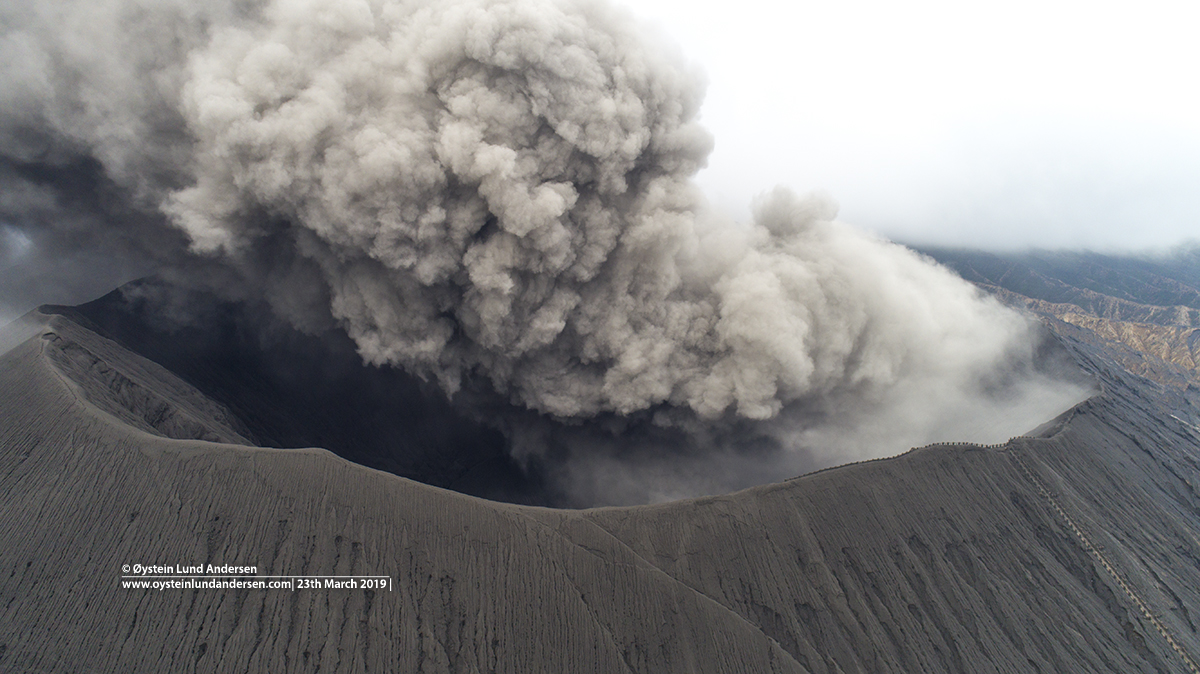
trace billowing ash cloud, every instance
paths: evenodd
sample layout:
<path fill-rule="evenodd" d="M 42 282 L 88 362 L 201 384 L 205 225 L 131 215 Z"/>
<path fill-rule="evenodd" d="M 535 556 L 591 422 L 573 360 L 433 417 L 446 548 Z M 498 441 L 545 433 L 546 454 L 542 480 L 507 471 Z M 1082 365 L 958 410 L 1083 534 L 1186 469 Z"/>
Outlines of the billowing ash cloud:
<path fill-rule="evenodd" d="M 463 398 L 480 387 L 508 402 L 518 451 L 540 451 L 519 437 L 547 437 L 529 429 L 548 423 L 574 453 L 606 433 L 580 427 L 601 419 L 605 428 L 671 429 L 718 454 L 734 452 L 744 429 L 795 443 L 827 433 L 822 446 L 840 445 L 869 418 L 886 418 L 903 430 L 879 435 L 926 439 L 942 421 L 938 404 L 1016 395 L 1000 372 L 1031 371 L 1033 338 L 1026 322 L 914 253 L 837 223 L 831 200 L 777 189 L 760 199 L 752 224 L 729 223 L 706 210 L 690 179 L 702 167 L 713 140 L 697 123 L 703 80 L 675 52 L 648 38 L 627 13 L 599 1 L 486 0 L 434 1 L 278 0 L 267 3 L 110 0 L 99 2 L 17 3 L 4 10 L 0 129 L 4 193 L 25 194 L 62 218 L 4 202 L 3 220 L 46 251 L 69 251 L 75 240 L 60 224 L 96 221 L 87 233 L 134 257 L 187 266 L 199 259 L 234 269 L 284 317 L 309 330 L 332 317 L 354 339 L 366 361 L 402 367 Z M 621 451 L 595 451 L 583 463 L 604 463 Z M 92 197 L 72 201 L 82 179 Z M 838 447 L 855 459 L 875 452 Z"/>

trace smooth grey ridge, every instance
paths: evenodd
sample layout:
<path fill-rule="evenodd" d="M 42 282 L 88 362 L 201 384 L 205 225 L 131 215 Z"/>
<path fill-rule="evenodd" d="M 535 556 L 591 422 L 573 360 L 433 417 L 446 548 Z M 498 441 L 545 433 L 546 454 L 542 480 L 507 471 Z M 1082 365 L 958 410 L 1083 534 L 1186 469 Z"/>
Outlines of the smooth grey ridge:
<path fill-rule="evenodd" d="M 221 408 L 167 372 L 60 316 L 35 314 L 7 329 L 0 366 L 0 552 L 0 667 L 8 671 L 409 671 L 432 672 L 1190 672 L 1200 647 L 1196 624 L 1200 589 L 1200 422 L 1195 391 L 1165 389 L 1123 372 L 1097 345 L 1079 341 L 1061 324 L 1059 341 L 1104 390 L 1029 436 L 994 446 L 943 444 L 731 494 L 650 506 L 567 511 L 491 503 L 354 465 L 320 449 L 270 450 L 237 444 L 238 430 Z M 261 574 L 382 574 L 394 578 L 394 591 L 306 590 L 132 590 L 119 587 L 122 564 L 255 564 Z"/>

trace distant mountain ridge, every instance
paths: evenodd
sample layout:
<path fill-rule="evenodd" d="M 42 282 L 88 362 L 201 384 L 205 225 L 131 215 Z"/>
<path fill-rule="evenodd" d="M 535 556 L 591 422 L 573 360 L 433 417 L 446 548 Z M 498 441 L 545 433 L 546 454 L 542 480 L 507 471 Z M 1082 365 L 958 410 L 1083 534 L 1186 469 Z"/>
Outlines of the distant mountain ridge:
<path fill-rule="evenodd" d="M 1183 307 L 1200 312 L 1200 248 L 1186 249 L 1164 256 L 1120 256 L 1089 252 L 1037 251 L 1001 253 L 959 249 L 926 247 L 917 249 L 952 269 L 968 281 L 1001 287 L 1029 298 L 1054 303 L 1069 303 L 1101 316 L 1107 307 L 1119 306 L 1124 302 L 1159 308 Z M 1196 325 L 1196 313 L 1188 312 L 1189 325 Z"/>
<path fill-rule="evenodd" d="M 1170 256 L 1119 256 L 1088 253 L 1035 251 L 1020 253 L 992 253 L 968 250 L 925 248 L 923 252 L 1010 305 L 1020 307 L 1046 319 L 1071 324 L 1110 350 L 1110 355 L 1131 371 L 1165 385 L 1177 387 L 1200 386 L 1200 248 L 1183 249 Z"/>

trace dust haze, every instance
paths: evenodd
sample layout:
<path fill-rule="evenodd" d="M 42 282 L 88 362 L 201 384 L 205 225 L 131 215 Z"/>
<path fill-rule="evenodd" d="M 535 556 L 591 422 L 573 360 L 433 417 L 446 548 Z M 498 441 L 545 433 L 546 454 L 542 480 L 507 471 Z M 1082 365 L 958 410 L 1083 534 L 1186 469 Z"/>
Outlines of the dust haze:
<path fill-rule="evenodd" d="M 709 208 L 692 181 L 715 142 L 699 123 L 704 75 L 663 39 L 640 26 L 626 10 L 604 2 L 279 0 L 274 2 L 108 1 L 36 3 L 19 0 L 0 10 L 0 204 L 5 274 L 23 280 L 4 299 L 79 277 L 129 277 L 150 270 L 268 304 L 283 321 L 314 335 L 334 325 L 352 338 L 364 360 L 432 381 L 461 408 L 503 430 L 517 459 L 539 458 L 579 503 L 630 503 L 725 491 L 839 463 L 887 455 L 936 440 L 994 442 L 1030 429 L 1088 395 L 1087 386 L 1061 380 L 1036 325 L 925 258 L 838 221 L 832 197 L 769 188 L 754 205 L 752 222 L 734 222 Z"/>

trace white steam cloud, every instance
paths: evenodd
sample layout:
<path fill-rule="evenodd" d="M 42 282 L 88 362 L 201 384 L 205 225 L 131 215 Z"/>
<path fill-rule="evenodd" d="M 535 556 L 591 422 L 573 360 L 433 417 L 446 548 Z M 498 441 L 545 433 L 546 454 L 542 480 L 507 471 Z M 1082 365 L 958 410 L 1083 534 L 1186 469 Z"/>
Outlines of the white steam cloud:
<path fill-rule="evenodd" d="M 835 221 L 836 207 L 828 198 L 776 189 L 756 203 L 754 223 L 736 225 L 706 210 L 690 179 L 703 165 L 713 141 L 697 123 L 703 80 L 680 56 L 645 34 L 628 13 L 600 1 L 488 0 L 277 0 L 261 4 L 112 0 L 97 2 L 17 3 L 6 10 L 0 48 L 0 128 L 6 189 L 39 183 L 30 166 L 70 169 L 86 157 L 143 217 L 141 227 L 182 230 L 193 253 L 223 259 L 258 280 L 275 309 L 301 327 L 332 314 L 371 363 L 395 365 L 436 382 L 450 395 L 480 381 L 529 417 L 573 427 L 591 418 L 634 420 L 697 438 L 727 437 L 708 456 L 736 453 L 733 427 L 806 445 L 809 463 L 774 459 L 776 472 L 830 463 L 819 447 L 845 461 L 888 453 L 931 439 L 964 413 L 1002 415 L 1029 405 L 1029 391 L 1060 391 L 1038 401 L 1051 415 L 1081 396 L 1033 372 L 1035 340 L 1030 323 L 908 249 L 863 234 Z M 690 490 L 660 475 L 619 500 L 673 496 Z M 600 490 L 610 453 L 598 452 L 574 464 Z M 12 208 L 4 217 L 44 241 L 53 241 L 51 217 L 28 223 Z M 712 488 L 736 486 L 755 477 L 731 477 Z M 637 482 L 625 469 L 615 481 Z"/>

